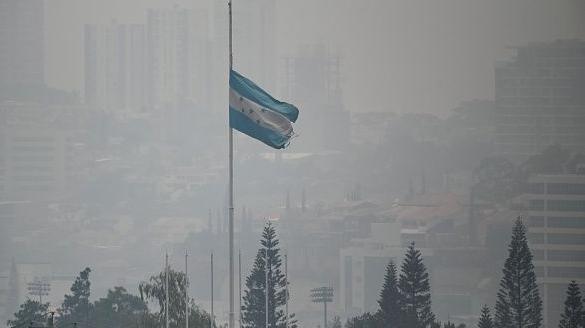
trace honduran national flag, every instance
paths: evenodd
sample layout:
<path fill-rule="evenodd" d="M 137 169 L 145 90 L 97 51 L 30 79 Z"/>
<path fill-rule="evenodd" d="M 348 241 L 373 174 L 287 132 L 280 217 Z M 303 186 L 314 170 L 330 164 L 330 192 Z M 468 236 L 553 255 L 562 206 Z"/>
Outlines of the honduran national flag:
<path fill-rule="evenodd" d="M 279 149 L 285 148 L 289 143 L 294 134 L 292 123 L 296 121 L 299 113 L 298 109 L 294 106 L 290 104 L 276 100 L 250 80 L 231 69 L 230 76 L 229 107 L 229 121 L 231 127 L 274 148 Z"/>

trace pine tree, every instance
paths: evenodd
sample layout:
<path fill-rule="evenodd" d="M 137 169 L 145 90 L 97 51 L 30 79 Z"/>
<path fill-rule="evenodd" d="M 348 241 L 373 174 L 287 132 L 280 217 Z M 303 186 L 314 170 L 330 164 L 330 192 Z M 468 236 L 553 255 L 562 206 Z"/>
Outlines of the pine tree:
<path fill-rule="evenodd" d="M 564 312 L 561 315 L 561 320 L 559 324 L 559 328 L 583 328 L 584 324 L 585 316 L 585 312 L 583 306 L 581 293 L 578 284 L 574 280 L 570 282 L 567 291 L 567 296 L 564 304 L 565 304 Z"/>
<path fill-rule="evenodd" d="M 495 310 L 495 316 L 494 325 L 498 328 L 539 328 L 542 324 L 542 304 L 536 283 L 536 276 L 534 272 L 534 266 L 532 262 L 532 255 L 528 246 L 526 235 L 526 229 L 519 216 L 516 222 L 512 234 L 512 238 L 508 248 L 509 255 L 505 262 L 503 270 L 503 276 L 500 282 L 500 288 L 498 292 Z"/>
<path fill-rule="evenodd" d="M 431 299 L 429 277 L 424 264 L 422 260 L 422 256 L 419 250 L 415 249 L 415 245 L 413 241 L 408 248 L 402 266 L 398 285 L 403 313 L 401 320 L 401 326 L 409 328 L 421 328 L 428 327 L 435 321 L 435 317 L 431 309 Z"/>
<path fill-rule="evenodd" d="M 286 287 L 288 283 L 281 269 L 281 262 L 279 245 L 279 241 L 276 237 L 276 232 L 274 227 L 269 222 L 265 227 L 262 234 L 261 247 L 258 251 L 252 271 L 245 281 L 246 289 L 243 297 L 242 314 L 242 325 L 247 328 L 258 327 L 265 327 L 266 313 L 265 299 L 266 271 L 268 271 L 268 319 L 270 328 L 281 328 L 286 327 L 286 315 L 283 308 L 284 308 L 288 296 Z M 293 314 L 289 314 L 288 327 L 296 328 L 296 321 Z"/>
<path fill-rule="evenodd" d="M 380 318 L 384 327 L 392 327 L 390 328 L 398 327 L 401 313 L 400 298 L 400 294 L 398 288 L 398 278 L 396 264 L 391 260 L 386 269 L 383 286 L 378 303 L 380 307 Z"/>
<path fill-rule="evenodd" d="M 484 305 L 481 310 L 481 315 L 478 324 L 478 328 L 493 328 L 494 326 L 490 311 L 490 308 L 486 305 Z"/>
<path fill-rule="evenodd" d="M 71 324 L 74 322 L 83 323 L 87 324 L 89 322 L 92 309 L 92 305 L 89 300 L 90 294 L 90 288 L 91 284 L 89 280 L 90 268 L 85 268 L 75 280 L 70 289 L 72 295 L 65 295 L 64 300 L 61 306 L 58 310 L 59 314 L 59 320 L 62 324 Z"/>

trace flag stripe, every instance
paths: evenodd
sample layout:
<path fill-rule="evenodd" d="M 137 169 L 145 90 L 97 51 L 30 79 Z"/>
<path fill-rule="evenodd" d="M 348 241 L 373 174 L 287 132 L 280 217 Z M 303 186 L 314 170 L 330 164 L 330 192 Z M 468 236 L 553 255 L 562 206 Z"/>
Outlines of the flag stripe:
<path fill-rule="evenodd" d="M 297 120 L 299 112 L 295 106 L 275 99 L 250 80 L 231 69 L 230 76 L 230 87 L 236 91 L 242 96 L 256 103 L 265 108 L 268 108 L 286 117 L 289 121 L 294 122 Z"/>
<path fill-rule="evenodd" d="M 262 126 L 251 120 L 249 116 L 244 115 L 242 112 L 235 109 L 230 106 L 229 111 L 229 119 L 231 127 L 262 142 L 271 147 L 278 149 L 286 148 L 291 137 L 283 135 L 268 128 Z"/>
<path fill-rule="evenodd" d="M 242 96 L 234 90 L 230 88 L 229 101 L 230 108 L 238 111 L 243 115 L 247 116 L 250 120 L 261 126 L 283 135 L 288 136 L 292 134 L 293 130 L 291 122 L 284 116 L 269 109 L 265 108 L 254 102 Z"/>

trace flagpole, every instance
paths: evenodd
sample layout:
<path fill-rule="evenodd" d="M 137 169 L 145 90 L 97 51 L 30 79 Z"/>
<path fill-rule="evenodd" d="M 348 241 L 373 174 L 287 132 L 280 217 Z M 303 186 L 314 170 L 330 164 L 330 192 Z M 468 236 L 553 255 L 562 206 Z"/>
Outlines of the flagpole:
<path fill-rule="evenodd" d="M 188 252 L 186 248 L 185 250 L 185 304 L 185 328 L 189 328 L 189 305 L 188 290 L 189 286 L 188 275 Z"/>
<path fill-rule="evenodd" d="M 229 207 L 229 321 L 228 328 L 235 328 L 234 315 L 234 213 L 233 167 L 233 131 L 228 118 L 229 132 Z M 229 0 L 228 4 L 229 16 L 229 62 L 230 76 L 233 66 L 232 32 L 232 0 Z"/>
<path fill-rule="evenodd" d="M 169 275 L 168 258 L 168 254 L 169 253 L 165 252 L 165 328 L 169 328 Z"/>

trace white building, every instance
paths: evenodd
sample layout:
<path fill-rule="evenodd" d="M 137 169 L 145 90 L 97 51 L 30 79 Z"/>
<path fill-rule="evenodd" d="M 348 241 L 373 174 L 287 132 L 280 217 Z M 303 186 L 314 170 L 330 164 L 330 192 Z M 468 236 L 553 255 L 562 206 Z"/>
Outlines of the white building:
<path fill-rule="evenodd" d="M 530 179 L 522 199 L 525 203 L 527 208 L 525 214 L 527 219 L 529 244 L 534 256 L 534 263 L 538 281 L 543 298 L 544 304 L 545 326 L 553 327 L 558 325 L 567 286 L 571 280 L 575 280 L 581 285 L 585 285 L 585 175 L 539 175 Z"/>
<path fill-rule="evenodd" d="M 405 249 L 401 246 L 401 230 L 399 222 L 394 221 L 385 223 L 371 223 L 372 235 L 366 239 L 353 239 L 350 246 L 340 250 L 340 289 L 339 294 L 340 298 L 339 307 L 342 312 L 349 316 L 367 311 L 375 312 L 378 306 L 377 301 L 383 283 L 383 279 L 387 265 L 391 259 L 399 266 Z"/>

